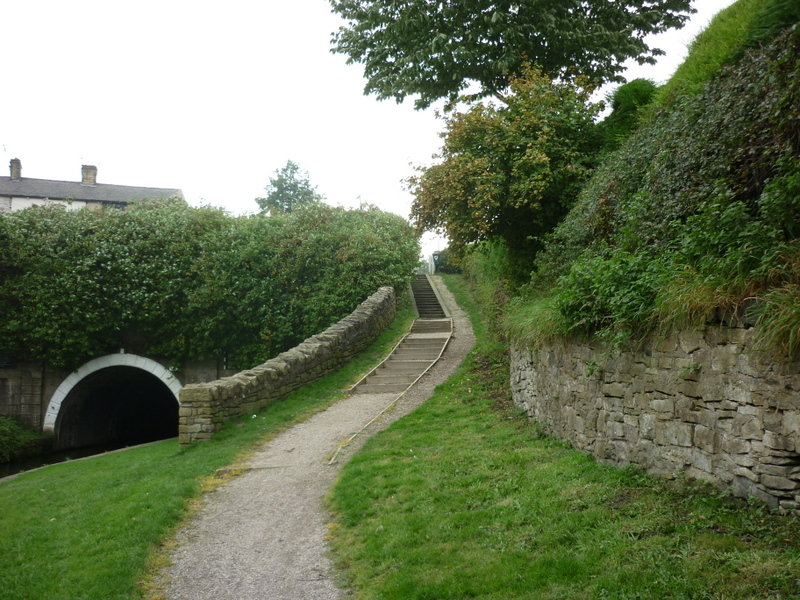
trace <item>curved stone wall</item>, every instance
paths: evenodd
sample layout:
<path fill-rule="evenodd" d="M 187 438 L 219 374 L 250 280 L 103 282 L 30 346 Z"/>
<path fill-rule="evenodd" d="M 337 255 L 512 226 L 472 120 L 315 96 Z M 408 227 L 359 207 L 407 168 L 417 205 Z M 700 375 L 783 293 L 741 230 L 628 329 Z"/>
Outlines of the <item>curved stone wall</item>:
<path fill-rule="evenodd" d="M 304 385 L 316 380 L 340 367 L 375 340 L 393 321 L 396 309 L 395 293 L 392 287 L 382 287 L 348 316 L 323 332 L 308 339 L 296 347 L 252 369 L 213 382 L 187 385 L 180 391 L 179 435 L 181 446 L 210 438 L 225 421 L 243 415 L 256 413 Z"/>
<path fill-rule="evenodd" d="M 730 487 L 735 495 L 757 497 L 772 506 L 794 511 L 800 508 L 800 364 L 778 365 L 763 355 L 751 351 L 754 329 L 716 326 L 703 331 L 683 331 L 669 337 L 647 339 L 638 350 L 618 352 L 590 343 L 562 341 L 534 350 L 512 347 L 511 380 L 514 401 L 552 434 L 604 461 L 619 465 L 638 464 L 650 473 L 670 477 L 681 475 L 707 480 L 719 487 Z"/>

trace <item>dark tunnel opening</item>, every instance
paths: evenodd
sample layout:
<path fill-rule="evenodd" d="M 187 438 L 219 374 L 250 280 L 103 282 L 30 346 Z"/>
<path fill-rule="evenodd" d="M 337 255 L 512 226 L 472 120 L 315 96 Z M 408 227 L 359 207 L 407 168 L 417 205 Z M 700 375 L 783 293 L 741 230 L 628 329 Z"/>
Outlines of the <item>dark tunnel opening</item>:
<path fill-rule="evenodd" d="M 124 366 L 115 366 L 98 370 L 84 378 L 71 390 L 62 403 L 55 429 L 55 449 L 81 448 L 87 446 L 114 444 L 120 447 L 139 444 L 178 436 L 178 402 L 169 388 L 156 376 L 139 368 Z"/>

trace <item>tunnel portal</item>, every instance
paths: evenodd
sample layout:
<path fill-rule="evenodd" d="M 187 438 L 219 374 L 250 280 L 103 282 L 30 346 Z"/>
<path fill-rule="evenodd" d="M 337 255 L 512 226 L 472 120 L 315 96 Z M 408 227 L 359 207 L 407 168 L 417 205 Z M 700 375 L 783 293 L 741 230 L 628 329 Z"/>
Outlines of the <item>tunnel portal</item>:
<path fill-rule="evenodd" d="M 62 401 L 55 428 L 56 445 L 57 449 L 75 448 L 105 444 L 133 445 L 178 436 L 178 402 L 172 390 L 158 377 L 146 370 L 129 366 L 111 366 L 94 371 L 76 383 Z"/>

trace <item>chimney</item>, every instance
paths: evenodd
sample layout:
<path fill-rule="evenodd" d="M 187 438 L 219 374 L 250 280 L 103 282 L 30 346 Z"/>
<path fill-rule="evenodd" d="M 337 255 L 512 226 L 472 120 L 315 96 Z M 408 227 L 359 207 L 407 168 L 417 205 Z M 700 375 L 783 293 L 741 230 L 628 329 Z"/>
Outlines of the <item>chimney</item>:
<path fill-rule="evenodd" d="M 21 178 L 21 163 L 20 159 L 16 158 L 15 159 L 11 159 L 10 164 L 10 179 L 13 181 L 19 181 Z"/>
<path fill-rule="evenodd" d="M 97 183 L 97 167 L 89 165 L 82 165 L 81 171 L 82 175 L 82 180 L 80 184 L 88 186 L 95 186 Z"/>

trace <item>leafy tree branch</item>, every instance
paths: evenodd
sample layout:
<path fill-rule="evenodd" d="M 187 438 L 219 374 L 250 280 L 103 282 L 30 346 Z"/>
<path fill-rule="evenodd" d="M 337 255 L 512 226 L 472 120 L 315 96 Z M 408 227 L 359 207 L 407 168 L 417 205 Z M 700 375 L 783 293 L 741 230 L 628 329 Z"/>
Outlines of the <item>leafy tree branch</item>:
<path fill-rule="evenodd" d="M 581 73 L 596 85 L 608 81 L 622 81 L 623 62 L 631 57 L 642 63 L 651 63 L 664 52 L 645 43 L 645 36 L 682 27 L 693 11 L 690 0 L 474 0 L 467 1 L 411 0 L 331 0 L 332 9 L 347 22 L 332 37 L 333 51 L 348 56 L 348 62 L 362 64 L 366 81 L 365 94 L 374 94 L 380 99 L 394 98 L 399 102 L 408 96 L 417 95 L 416 106 L 424 109 L 440 98 L 455 102 L 463 91 L 478 86 L 471 98 L 493 96 L 504 99 L 512 77 L 520 77 L 527 61 L 536 64 L 550 77 L 569 80 Z"/>

